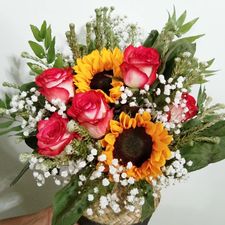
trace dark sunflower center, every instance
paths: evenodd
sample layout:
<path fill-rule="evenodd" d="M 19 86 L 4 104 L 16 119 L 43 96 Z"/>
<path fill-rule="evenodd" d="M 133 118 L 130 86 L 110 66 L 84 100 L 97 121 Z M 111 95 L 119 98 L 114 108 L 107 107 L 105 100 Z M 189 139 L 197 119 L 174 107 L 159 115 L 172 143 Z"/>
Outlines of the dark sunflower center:
<path fill-rule="evenodd" d="M 95 74 L 91 81 L 90 86 L 90 88 L 95 90 L 98 89 L 102 90 L 103 91 L 107 94 L 109 94 L 109 91 L 112 87 L 111 83 L 112 81 L 113 71 L 111 70 L 107 71 L 105 71 Z"/>
<path fill-rule="evenodd" d="M 135 166 L 140 167 L 148 158 L 149 160 L 152 150 L 152 140 L 150 136 L 145 132 L 145 128 L 141 127 L 134 128 L 136 129 L 131 128 L 122 132 L 116 140 L 114 147 L 113 156 L 118 159 L 121 160 L 121 164 L 125 165 L 125 167 L 127 163 L 131 161 Z"/>

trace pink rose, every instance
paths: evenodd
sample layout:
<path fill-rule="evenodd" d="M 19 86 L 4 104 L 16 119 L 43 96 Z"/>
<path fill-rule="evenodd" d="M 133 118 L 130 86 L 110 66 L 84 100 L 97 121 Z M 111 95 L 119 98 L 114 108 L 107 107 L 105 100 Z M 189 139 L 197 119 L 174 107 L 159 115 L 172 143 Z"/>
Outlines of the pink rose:
<path fill-rule="evenodd" d="M 74 95 L 73 72 L 71 68 L 53 68 L 45 70 L 41 75 L 37 76 L 35 81 L 37 85 L 40 89 L 39 90 L 43 96 L 45 96 L 47 100 L 51 102 L 54 99 L 60 99 L 62 102 L 67 103 L 71 97 L 75 96 Z"/>
<path fill-rule="evenodd" d="M 193 96 L 192 96 L 187 93 L 183 93 L 182 95 L 182 99 L 185 100 L 186 104 L 186 108 L 189 110 L 186 112 L 184 111 L 185 107 L 183 107 L 180 105 L 176 106 L 174 105 L 170 107 L 170 110 L 168 116 L 168 121 L 172 121 L 176 123 L 179 123 L 184 122 L 194 117 L 198 112 L 198 108 L 196 104 L 196 101 Z"/>
<path fill-rule="evenodd" d="M 49 156 L 55 156 L 60 154 L 64 149 L 74 138 L 78 138 L 79 136 L 75 133 L 70 133 L 67 131 L 67 127 L 68 119 L 63 118 L 57 113 L 53 113 L 51 117 L 47 120 L 42 120 L 38 122 L 38 132 L 37 137 L 38 141 L 37 146 L 38 144 L 38 153 L 42 155 Z"/>
<path fill-rule="evenodd" d="M 142 46 L 136 47 L 135 47 L 131 45 L 125 49 L 124 56 L 124 61 L 121 66 L 124 81 L 127 86 L 134 88 L 143 88 L 145 84 L 151 85 L 155 82 L 156 78 L 156 74 L 159 66 L 160 64 L 160 56 L 156 49 L 152 48 L 147 48 Z"/>
<path fill-rule="evenodd" d="M 80 93 L 76 94 L 74 98 L 73 97 L 72 107 L 68 109 L 67 114 L 77 121 L 79 122 L 79 124 L 86 128 L 92 137 L 98 139 L 105 135 L 106 132 L 109 125 L 109 121 L 113 118 L 113 113 L 108 104 L 106 103 L 104 95 L 100 92 L 92 90 L 84 93 Z"/>

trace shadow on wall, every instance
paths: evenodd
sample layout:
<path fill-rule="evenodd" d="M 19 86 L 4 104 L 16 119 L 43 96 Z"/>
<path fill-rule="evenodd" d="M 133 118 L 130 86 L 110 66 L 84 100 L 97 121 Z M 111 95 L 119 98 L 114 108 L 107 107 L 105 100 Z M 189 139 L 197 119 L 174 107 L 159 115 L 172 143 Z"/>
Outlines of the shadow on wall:
<path fill-rule="evenodd" d="M 19 155 L 18 150 L 29 150 L 22 144 L 16 145 L 11 143 L 15 141 L 12 137 L 10 140 L 5 137 L 1 137 L 0 142 L 1 149 L 0 154 L 0 217 L 1 219 L 14 216 L 31 213 L 39 210 L 40 209 L 51 205 L 52 199 L 57 189 L 54 183 L 50 181 L 48 181 L 45 186 L 38 188 L 32 176 L 32 172 L 28 171 L 21 179 L 19 182 L 12 187 L 10 187 L 10 183 L 17 174 L 23 167 L 22 163 L 20 163 L 18 159 Z"/>
<path fill-rule="evenodd" d="M 17 184 L 12 187 L 9 186 L 14 177 L 15 178 L 19 171 L 23 168 L 23 164 L 19 162 L 19 153 L 24 152 L 30 152 L 31 150 L 24 144 L 20 143 L 16 143 L 16 139 L 12 137 L 2 136 L 0 139 L 0 219 L 34 212 L 40 209 L 51 205 L 52 199 L 57 189 L 56 185 L 51 181 L 47 181 L 45 186 L 41 187 L 40 188 L 36 186 L 36 183 L 32 176 L 32 172 L 28 171 L 21 179 Z M 21 59 L 15 57 L 11 57 L 10 62 L 11 68 L 6 72 L 8 80 L 9 81 L 20 85 L 25 79 L 27 83 L 29 76 L 23 76 L 28 73 L 24 71 L 24 64 Z M 5 91 L 13 93 L 13 88 L 11 92 L 11 90 L 3 88 L 0 88 L 0 95 L 3 96 Z"/>

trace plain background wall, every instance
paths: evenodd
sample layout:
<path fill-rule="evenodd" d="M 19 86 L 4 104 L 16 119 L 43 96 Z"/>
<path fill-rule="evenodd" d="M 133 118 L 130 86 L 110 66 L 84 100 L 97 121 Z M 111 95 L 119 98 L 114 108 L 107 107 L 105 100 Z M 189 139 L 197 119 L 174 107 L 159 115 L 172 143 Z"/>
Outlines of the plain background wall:
<path fill-rule="evenodd" d="M 177 8 L 177 13 L 181 13 L 187 8 L 189 19 L 200 17 L 200 20 L 194 28 L 191 34 L 197 34 L 206 33 L 205 37 L 198 41 L 198 47 L 197 56 L 203 60 L 211 59 L 215 57 L 216 59 L 213 69 L 219 69 L 217 76 L 210 78 L 210 83 L 206 85 L 208 94 L 214 98 L 214 102 L 218 102 L 225 103 L 225 61 L 225 3 L 220 0 L 209 1 L 203 0 L 159 0 L 155 1 L 149 0 L 86 0 L 79 1 L 73 0 L 66 0 L 62 1 L 56 0 L 21 0 L 17 1 L 9 0 L 0 0 L 0 82 L 11 80 L 10 74 L 15 74 L 13 68 L 12 57 L 19 57 L 20 53 L 25 50 L 29 50 L 27 42 L 31 37 L 31 33 L 29 29 L 29 24 L 40 25 L 44 18 L 50 23 L 57 38 L 57 44 L 60 49 L 64 49 L 65 38 L 64 34 L 67 29 L 70 22 L 75 22 L 78 28 L 85 24 L 93 14 L 93 10 L 97 7 L 114 5 L 119 15 L 127 15 L 130 22 L 138 22 L 143 28 L 146 33 L 155 28 L 160 29 L 167 20 L 167 11 L 172 11 L 173 5 Z M 210 166 L 200 171 L 190 174 L 190 179 L 186 182 L 169 188 L 163 191 L 161 203 L 149 224 L 154 225 L 188 225 L 192 224 L 201 225 L 225 225 L 225 161 Z M 7 184 L 12 177 L 16 175 L 18 171 L 22 166 L 18 160 L 18 153 L 29 150 L 24 145 L 20 144 L 14 144 L 13 140 L 6 137 L 0 137 L 0 218 L 33 212 L 45 206 L 50 205 L 52 197 L 56 189 L 55 185 L 50 182 L 45 186 L 41 188 L 37 188 L 30 172 L 13 188 L 8 188 Z M 30 77 L 25 73 L 24 61 L 23 60 L 20 69 L 21 76 L 17 75 L 15 80 L 26 80 Z"/>

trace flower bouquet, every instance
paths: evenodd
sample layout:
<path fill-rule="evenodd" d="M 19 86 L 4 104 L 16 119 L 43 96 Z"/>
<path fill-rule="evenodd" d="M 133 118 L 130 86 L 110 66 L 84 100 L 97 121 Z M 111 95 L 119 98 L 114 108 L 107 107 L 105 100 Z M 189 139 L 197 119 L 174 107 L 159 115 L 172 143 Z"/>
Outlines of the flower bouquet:
<path fill-rule="evenodd" d="M 160 33 L 153 29 L 145 41 L 140 40 L 140 28 L 133 24 L 126 24 L 124 17 L 113 16 L 113 8 L 96 9 L 96 17 L 86 24 L 86 43 L 79 43 L 74 24 L 70 24 L 66 37 L 71 51 L 71 55 L 65 55 L 55 50 L 55 38 L 52 34 L 51 27 L 44 21 L 40 28 L 30 25 L 35 41 L 28 41 L 34 55 L 24 52 L 22 57 L 27 59 L 33 81 L 25 84 L 14 84 L 5 82 L 4 86 L 16 89 L 16 93 L 11 96 L 7 94 L 0 102 L 0 112 L 5 121 L 0 124 L 1 135 L 12 132 L 33 150 L 28 153 L 21 153 L 20 159 L 25 165 L 12 184 L 15 184 L 28 169 L 32 170 L 38 187 L 44 185 L 47 178 L 52 178 L 56 185 L 61 185 L 62 189 L 56 194 L 53 204 L 53 225 L 94 224 L 118 225 L 147 224 L 159 203 L 161 189 L 187 178 L 189 173 L 225 158 L 225 128 L 224 113 L 220 110 L 224 108 L 222 104 L 211 105 L 211 98 L 207 96 L 205 89 L 202 85 L 215 71 L 208 69 L 214 61 L 201 62 L 195 56 L 196 40 L 203 35 L 181 37 L 190 30 L 197 20 L 186 22 L 186 12 L 177 18 L 175 10 Z M 200 83 L 199 93 L 196 98 L 190 94 L 192 86 Z"/>

